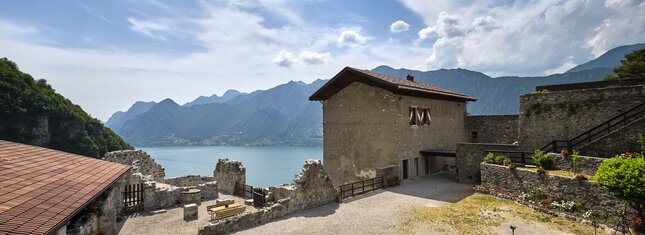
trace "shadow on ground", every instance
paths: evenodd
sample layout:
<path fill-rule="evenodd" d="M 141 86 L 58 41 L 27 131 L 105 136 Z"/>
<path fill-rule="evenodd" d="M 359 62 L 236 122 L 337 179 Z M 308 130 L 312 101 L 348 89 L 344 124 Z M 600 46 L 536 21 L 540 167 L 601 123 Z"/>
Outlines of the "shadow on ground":
<path fill-rule="evenodd" d="M 461 184 L 456 182 L 453 174 L 440 174 L 438 175 L 422 177 L 414 181 L 403 183 L 402 185 L 388 188 L 385 191 L 417 197 L 445 202 L 455 203 L 475 193 L 475 192 L 471 184 Z"/>

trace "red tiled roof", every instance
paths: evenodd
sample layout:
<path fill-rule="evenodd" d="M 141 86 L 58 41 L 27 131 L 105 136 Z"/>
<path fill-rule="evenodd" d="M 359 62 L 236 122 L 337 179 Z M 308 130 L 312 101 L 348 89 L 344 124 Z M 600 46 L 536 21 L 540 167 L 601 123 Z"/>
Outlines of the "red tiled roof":
<path fill-rule="evenodd" d="M 52 231 L 68 220 L 85 206 L 90 201 L 107 188 L 130 168 L 129 166 L 44 148 L 0 140 L 0 234 L 44 234 Z"/>
<path fill-rule="evenodd" d="M 375 85 L 398 94 L 441 99 L 468 101 L 473 101 L 477 99 L 461 93 L 449 90 L 423 83 L 406 80 L 369 71 L 350 67 L 346 67 L 318 90 L 308 99 L 313 100 L 326 100 L 334 94 L 355 81 L 366 83 L 371 85 Z"/>

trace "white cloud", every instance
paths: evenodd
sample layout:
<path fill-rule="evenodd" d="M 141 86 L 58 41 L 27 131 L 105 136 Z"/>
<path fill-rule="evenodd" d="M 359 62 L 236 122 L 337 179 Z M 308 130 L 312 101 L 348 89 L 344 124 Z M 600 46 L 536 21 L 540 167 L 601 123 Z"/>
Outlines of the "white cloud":
<path fill-rule="evenodd" d="M 285 50 L 281 50 L 279 54 L 273 59 L 273 63 L 274 63 L 282 67 L 289 68 L 295 63 L 299 63 L 305 65 L 317 65 L 326 63 L 330 61 L 331 55 L 329 52 L 321 53 L 306 51 L 301 52 L 298 57 L 295 57 L 293 53 Z"/>
<path fill-rule="evenodd" d="M 281 50 L 277 57 L 273 59 L 273 63 L 274 63 L 282 67 L 291 67 L 291 66 L 295 60 L 294 54 L 285 50 Z"/>
<path fill-rule="evenodd" d="M 410 25 L 405 22 L 400 20 L 398 20 L 396 21 L 390 25 L 390 31 L 393 32 L 403 32 L 408 30 Z"/>
<path fill-rule="evenodd" d="M 165 24 L 158 22 L 147 20 L 138 20 L 134 18 L 126 18 L 131 25 L 131 30 L 145 35 L 149 37 L 162 40 L 166 40 L 167 39 L 161 34 L 171 30 L 171 27 Z"/>
<path fill-rule="evenodd" d="M 367 37 L 364 36 L 355 31 L 351 30 L 345 30 L 347 31 L 343 31 L 337 40 L 337 44 L 340 46 L 344 46 L 347 45 L 351 46 L 356 45 L 363 44 L 367 41 Z"/>
<path fill-rule="evenodd" d="M 420 40 L 424 40 L 433 36 L 436 36 L 437 34 L 436 29 L 433 27 L 429 26 L 422 29 L 418 32 L 418 35 Z"/>
<path fill-rule="evenodd" d="M 562 71 L 573 65 L 586 62 L 614 47 L 642 42 L 645 38 L 645 27 L 635 27 L 645 24 L 645 2 L 638 0 L 609 1 L 585 0 L 555 1 L 551 0 L 521 1 L 506 3 L 486 1 L 454 0 L 440 0 L 433 2 L 431 7 L 421 1 L 411 0 L 400 0 L 409 8 L 423 18 L 427 26 L 418 33 L 420 41 L 426 41 L 432 44 L 432 52 L 427 56 L 426 69 L 452 68 L 457 67 L 480 71 L 493 76 L 508 75 L 536 75 Z"/>
<path fill-rule="evenodd" d="M 314 65 L 326 63 L 330 60 L 331 55 L 332 54 L 328 52 L 324 53 L 319 53 L 307 51 L 303 51 L 298 57 L 297 60 L 302 63 L 308 65 Z"/>

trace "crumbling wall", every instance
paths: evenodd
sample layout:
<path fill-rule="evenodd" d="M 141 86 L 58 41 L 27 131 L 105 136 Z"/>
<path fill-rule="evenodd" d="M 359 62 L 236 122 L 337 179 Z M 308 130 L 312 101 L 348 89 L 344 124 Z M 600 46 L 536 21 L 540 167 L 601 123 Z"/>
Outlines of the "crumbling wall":
<path fill-rule="evenodd" d="M 165 172 L 164 167 L 157 163 L 145 151 L 141 150 L 123 150 L 119 151 L 115 151 L 106 153 L 103 160 L 129 165 L 133 167 L 133 173 L 141 173 L 146 180 L 153 180 L 159 182 L 164 182 Z"/>
<path fill-rule="evenodd" d="M 198 185 L 214 181 L 216 180 L 212 177 L 196 175 L 186 175 L 188 176 L 184 176 L 173 178 L 165 179 L 164 183 L 175 186 L 180 187 L 185 187 L 196 186 Z"/>
<path fill-rule="evenodd" d="M 201 199 L 202 201 L 218 199 L 218 183 L 215 181 L 208 182 L 194 186 L 184 187 L 178 187 L 153 181 L 146 181 L 144 184 L 144 210 L 148 211 L 174 207 L 182 205 L 182 198 L 181 191 L 192 189 L 197 189 L 201 190 Z"/>
<path fill-rule="evenodd" d="M 213 171 L 214 180 L 218 182 L 218 186 L 220 191 L 227 194 L 233 194 L 235 182 L 246 183 L 246 170 L 242 163 L 238 161 L 225 159 L 218 159 L 214 172 Z"/>
<path fill-rule="evenodd" d="M 303 167 L 303 171 L 296 180 L 295 185 L 271 187 L 269 189 L 269 197 L 273 197 L 276 203 L 267 207 L 254 212 L 250 212 L 227 219 L 219 220 L 214 223 L 199 229 L 199 235 L 212 234 L 223 234 L 269 222 L 270 221 L 296 211 L 317 207 L 334 202 L 336 198 L 337 191 L 329 175 L 324 171 L 322 163 L 318 160 L 307 160 Z"/>

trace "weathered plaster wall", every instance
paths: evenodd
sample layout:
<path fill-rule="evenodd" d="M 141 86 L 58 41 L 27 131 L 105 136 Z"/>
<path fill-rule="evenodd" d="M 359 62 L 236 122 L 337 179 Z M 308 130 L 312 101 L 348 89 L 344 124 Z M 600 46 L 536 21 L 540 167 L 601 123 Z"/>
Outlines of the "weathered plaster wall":
<path fill-rule="evenodd" d="M 564 140 L 569 139 L 631 108 L 640 103 L 645 102 L 645 86 L 626 86 L 622 87 L 561 91 L 551 92 L 544 94 L 525 94 L 520 97 L 520 113 L 519 120 L 520 124 L 519 135 L 521 149 L 532 151 L 545 145 L 555 139 Z"/>
<path fill-rule="evenodd" d="M 624 206 L 624 201 L 608 194 L 603 188 L 593 181 L 581 181 L 568 177 L 545 174 L 539 174 L 535 172 L 519 169 L 512 171 L 503 166 L 482 163 L 482 184 L 488 184 L 499 188 L 506 191 L 521 192 L 527 193 L 536 188 L 541 188 L 544 193 L 554 200 L 558 200 L 575 201 L 581 198 L 585 203 L 585 207 L 598 211 L 621 212 Z"/>
<path fill-rule="evenodd" d="M 129 165 L 133 167 L 133 173 L 141 173 L 148 180 L 153 180 L 159 182 L 164 182 L 165 172 L 164 167 L 154 161 L 145 151 L 141 150 L 122 150 L 120 151 L 115 151 L 106 153 L 103 160 Z"/>
<path fill-rule="evenodd" d="M 519 115 L 484 115 L 480 116 L 466 116 L 466 124 L 467 136 L 470 143 L 494 143 L 511 144 L 518 141 L 519 129 Z"/>
<path fill-rule="evenodd" d="M 519 148 L 515 145 L 507 144 L 497 144 L 475 143 L 460 143 L 457 145 L 456 156 L 458 182 L 463 183 L 474 183 L 480 180 L 480 164 L 486 155 L 486 150 L 492 150 L 515 151 Z"/>
<path fill-rule="evenodd" d="M 320 206 L 333 202 L 336 198 L 337 191 L 332 181 L 328 178 L 323 166 L 319 160 L 307 160 L 303 166 L 303 170 L 296 181 L 296 186 L 279 186 L 270 188 L 270 194 L 276 199 L 276 203 L 267 207 L 254 212 L 248 212 L 244 214 L 221 220 L 199 229 L 198 234 L 202 235 L 211 234 L 223 234 L 269 222 L 274 219 L 281 217 L 293 212 Z"/>
<path fill-rule="evenodd" d="M 371 86 L 358 82 L 354 82 L 325 101 L 323 105 L 324 159 L 326 171 L 332 176 L 338 185 L 365 179 L 376 177 L 376 168 L 393 165 L 400 166 L 399 179 L 403 176 L 402 168 L 403 160 L 408 160 L 408 169 L 410 178 L 416 177 L 417 169 L 420 177 L 426 174 L 425 159 L 418 152 L 423 149 L 455 149 L 456 143 L 466 141 L 466 133 L 464 121 L 466 112 L 465 102 L 459 102 L 429 99 L 398 95 L 381 88 Z M 432 116 L 432 126 L 409 126 L 409 107 L 418 107 L 429 108 Z M 445 161 L 439 160 L 431 164 L 433 171 L 442 167 Z M 414 158 L 418 158 L 418 169 Z"/>
<path fill-rule="evenodd" d="M 170 178 L 166 179 L 164 183 L 179 187 L 184 187 L 197 186 L 197 185 L 215 181 L 214 177 L 203 176 L 195 175 L 186 175 L 188 176 L 183 176 L 174 178 Z"/>
<path fill-rule="evenodd" d="M 461 102 L 430 99 L 406 96 L 399 96 L 398 101 L 398 109 L 394 114 L 396 118 L 396 127 L 394 131 L 397 144 L 396 152 L 398 165 L 402 165 L 404 160 L 408 160 L 409 175 L 411 179 L 429 174 L 434 173 L 442 169 L 444 164 L 453 165 L 454 160 L 450 159 L 430 157 L 430 158 L 423 158 L 418 151 L 426 149 L 443 149 L 452 150 L 456 149 L 457 143 L 466 141 L 465 116 L 466 118 L 466 106 L 465 102 Z M 409 126 L 409 107 L 416 107 L 429 108 L 432 119 L 431 125 L 427 126 Z M 426 159 L 430 162 L 428 164 L 429 169 L 426 171 Z M 403 171 L 400 176 L 402 179 Z M 418 164 L 414 163 L 418 160 Z"/>
<path fill-rule="evenodd" d="M 235 185 L 235 182 L 246 183 L 246 170 L 242 163 L 238 161 L 225 159 L 218 159 L 214 172 L 214 180 L 218 182 L 218 186 L 220 191 L 227 194 L 233 194 Z"/>
<path fill-rule="evenodd" d="M 324 135 L 323 146 L 325 169 L 332 177 L 336 184 L 340 185 L 358 180 L 372 178 L 376 175 L 376 167 L 398 164 L 396 154 L 397 143 L 394 138 L 395 118 L 392 114 L 399 112 L 398 103 L 398 97 L 390 92 L 380 88 L 371 86 L 358 82 L 354 82 L 328 99 L 323 104 L 323 131 Z"/>

